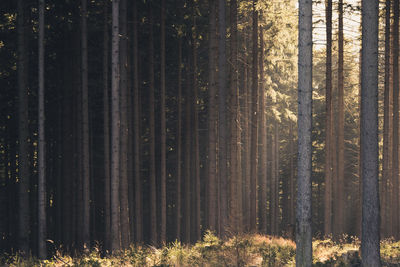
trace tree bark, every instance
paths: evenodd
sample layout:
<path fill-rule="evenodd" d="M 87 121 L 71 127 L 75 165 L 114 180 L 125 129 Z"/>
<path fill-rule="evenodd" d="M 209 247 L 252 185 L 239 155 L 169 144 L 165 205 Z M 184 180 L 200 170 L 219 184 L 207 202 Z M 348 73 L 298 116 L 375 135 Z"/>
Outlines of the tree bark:
<path fill-rule="evenodd" d="M 363 192 L 361 253 L 363 266 L 381 266 L 380 262 L 379 209 L 378 159 L 378 55 L 378 2 L 374 1 L 368 1 L 362 0 L 362 55 L 361 86 L 362 90 L 361 101 L 361 115 L 362 113 L 361 130 L 362 176 L 363 185 L 362 190 Z M 397 4 L 398 9 L 398 0 Z"/>
<path fill-rule="evenodd" d="M 176 195 L 176 236 L 177 240 L 181 241 L 181 227 L 182 211 L 181 213 L 182 205 L 182 189 L 181 191 L 182 185 L 182 36 L 179 34 L 178 47 L 178 104 L 177 102 L 178 107 L 178 111 L 177 118 L 178 116 L 177 131 L 177 162 Z"/>
<path fill-rule="evenodd" d="M 38 121 L 39 125 L 38 130 L 38 254 L 40 259 L 45 259 L 47 254 L 46 247 L 46 171 L 46 161 L 45 152 L 46 148 L 45 131 L 45 98 L 44 63 L 45 59 L 44 48 L 45 50 L 44 44 L 45 26 L 44 22 L 45 2 L 44 0 L 39 0 L 39 26 L 38 49 L 38 68 L 39 72 L 38 80 L 39 84 L 38 101 Z"/>
<path fill-rule="evenodd" d="M 208 195 L 208 228 L 211 230 L 216 231 L 218 222 L 217 212 L 218 184 L 216 157 L 217 153 L 216 147 L 217 141 L 217 100 L 216 92 L 217 82 L 217 58 L 218 50 L 216 22 L 217 18 L 216 19 L 217 0 L 210 0 L 209 3 L 210 7 L 209 28 L 209 76 L 208 99 L 208 189 L 207 187 Z"/>
<path fill-rule="evenodd" d="M 258 12 L 256 9 L 256 5 L 257 1 L 253 0 L 253 6 L 252 45 L 252 79 L 251 108 L 251 129 L 250 160 L 250 230 L 251 232 L 255 232 L 257 229 L 257 185 L 257 159 L 258 151 L 257 153 L 258 139 Z"/>
<path fill-rule="evenodd" d="M 188 63 L 186 69 L 186 84 L 185 107 L 185 159 L 186 157 L 185 164 L 185 183 L 184 181 L 185 189 L 184 197 L 185 207 L 185 213 L 184 211 L 185 222 L 184 241 L 189 244 L 191 240 L 191 180 L 191 140 L 192 136 L 191 129 L 191 95 L 190 72 L 190 68 Z"/>
<path fill-rule="evenodd" d="M 299 32 L 298 47 L 299 51 L 298 56 L 298 146 L 298 171 L 297 188 L 296 227 L 296 266 L 312 266 L 312 242 L 311 219 L 311 177 L 312 167 L 311 160 L 312 144 L 311 140 L 312 118 L 312 1 L 308 0 L 299 0 Z"/>
<path fill-rule="evenodd" d="M 18 40 L 18 59 L 17 63 L 18 77 L 18 114 L 19 136 L 18 142 L 19 146 L 18 157 L 18 176 L 20 181 L 19 184 L 19 217 L 18 242 L 20 251 L 27 255 L 29 252 L 29 234 L 30 230 L 29 217 L 29 211 L 30 207 L 29 203 L 29 188 L 30 180 L 28 151 L 29 125 L 28 106 L 27 67 L 27 57 L 25 37 L 25 9 L 23 0 L 18 0 L 17 30 Z"/>
<path fill-rule="evenodd" d="M 111 108 L 111 184 L 111 250 L 114 252 L 120 249 L 120 211 L 119 191 L 120 175 L 120 96 L 120 78 L 119 45 L 119 8 L 120 0 L 114 0 L 112 3 L 112 61 Z"/>
<path fill-rule="evenodd" d="M 327 37 L 326 58 L 326 119 L 325 142 L 326 149 L 325 150 L 325 181 L 324 204 L 324 234 L 327 236 L 332 233 L 332 154 L 332 145 L 331 141 L 332 137 L 332 130 L 331 126 L 332 116 L 332 0 L 325 0 L 326 10 L 326 33 Z"/>

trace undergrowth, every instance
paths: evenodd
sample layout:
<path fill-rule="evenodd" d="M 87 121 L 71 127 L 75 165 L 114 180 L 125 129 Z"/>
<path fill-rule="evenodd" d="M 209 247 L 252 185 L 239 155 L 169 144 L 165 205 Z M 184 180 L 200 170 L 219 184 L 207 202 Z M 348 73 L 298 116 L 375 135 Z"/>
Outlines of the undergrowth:
<path fill-rule="evenodd" d="M 58 249 L 51 259 L 41 261 L 34 257 L 22 257 L 20 253 L 12 254 L 4 254 L 0 256 L 0 266 L 20 267 L 31 266 L 55 267 L 68 266 L 112 266 L 157 267 L 175 266 L 175 267 L 198 266 L 210 267 L 217 266 L 234 266 L 238 267 L 253 266 L 279 267 L 284 266 L 295 266 L 295 242 L 279 237 L 274 237 L 258 235 L 237 235 L 225 241 L 221 240 L 212 231 L 207 231 L 202 240 L 193 245 L 185 245 L 178 241 L 173 242 L 165 246 L 159 248 L 151 246 L 137 246 L 133 245 L 128 249 L 109 255 L 102 254 L 99 248 L 95 247 L 77 257 L 71 257 Z M 336 242 L 330 238 L 313 241 L 313 266 L 360 266 L 359 246 L 360 242 L 355 238 L 344 237 Z M 400 243 L 389 239 L 381 242 L 381 253 L 383 266 L 399 266 L 400 260 Z"/>

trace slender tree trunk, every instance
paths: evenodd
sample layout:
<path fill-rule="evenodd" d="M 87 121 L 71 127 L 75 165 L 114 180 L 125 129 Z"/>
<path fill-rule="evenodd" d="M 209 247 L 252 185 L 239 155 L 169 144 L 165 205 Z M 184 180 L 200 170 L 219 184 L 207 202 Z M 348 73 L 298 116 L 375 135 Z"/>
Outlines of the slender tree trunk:
<path fill-rule="evenodd" d="M 191 178 L 191 139 L 192 135 L 191 130 L 191 94 L 190 73 L 189 75 L 190 70 L 189 63 L 186 69 L 186 75 L 187 73 L 186 82 L 185 111 L 185 159 L 186 157 L 185 164 L 185 194 L 184 192 L 185 210 L 184 214 L 185 220 L 185 229 L 184 234 L 185 238 L 184 239 L 186 243 L 190 243 L 191 239 Z"/>
<path fill-rule="evenodd" d="M 150 55 L 149 62 L 149 73 L 150 77 L 149 86 L 149 112 L 150 134 L 150 195 L 150 239 L 152 244 L 155 245 L 158 243 L 157 218 L 157 199 L 156 195 L 157 191 L 156 184 L 156 166 L 155 162 L 156 158 L 155 151 L 155 91 L 154 64 L 154 47 L 153 26 L 154 20 L 153 16 L 152 9 L 150 9 L 150 14 L 149 25 L 150 29 L 149 34 L 149 50 Z"/>
<path fill-rule="evenodd" d="M 194 158 L 194 162 L 195 191 L 195 219 L 194 230 L 196 241 L 201 239 L 201 194 L 200 171 L 200 164 L 199 141 L 199 126 L 198 103 L 198 81 L 197 58 L 197 33 L 196 16 L 197 15 L 193 14 L 193 26 L 192 30 L 193 46 L 193 113 L 194 119 L 193 121 L 194 125 L 193 130 L 194 152 L 193 154 Z"/>
<path fill-rule="evenodd" d="M 241 191 L 239 192 L 239 184 L 241 181 L 241 176 L 238 171 L 240 162 L 238 161 L 239 149 L 239 116 L 238 107 L 239 109 L 238 86 L 238 55 L 237 40 L 238 36 L 237 29 L 237 4 L 236 0 L 232 0 L 230 3 L 231 35 L 230 43 L 231 55 L 231 73 L 229 110 L 230 108 L 230 162 L 229 166 L 230 190 L 230 230 L 236 233 L 240 231 L 239 225 L 241 213 L 242 212 L 239 208 L 239 202 L 241 202 Z"/>
<path fill-rule="evenodd" d="M 111 250 L 114 252 L 120 249 L 120 226 L 119 222 L 120 214 L 119 188 L 120 178 L 120 78 L 119 74 L 120 70 L 119 53 L 120 55 L 119 46 L 119 8 L 120 0 L 114 0 L 112 3 L 112 60 L 111 107 Z"/>
<path fill-rule="evenodd" d="M 391 205 L 392 211 L 392 224 L 394 237 L 397 239 L 400 237 L 399 232 L 400 227 L 399 226 L 399 163 L 398 165 L 399 159 L 399 61 L 399 0 L 394 0 L 394 9 L 393 32 L 393 42 L 392 46 L 393 52 L 393 147 L 393 153 L 392 176 L 393 182 L 392 201 Z"/>
<path fill-rule="evenodd" d="M 276 123 L 274 120 L 273 129 L 274 129 L 273 133 L 271 137 L 271 171 L 270 192 L 270 227 L 271 231 L 270 232 L 273 236 L 277 235 L 276 230 L 276 201 L 277 199 L 275 187 L 277 177 L 276 176 L 276 158 L 277 160 L 276 153 L 276 144 L 275 140 L 276 138 L 275 131 Z"/>
<path fill-rule="evenodd" d="M 30 208 L 29 201 L 29 188 L 30 180 L 28 150 L 29 127 L 28 104 L 27 71 L 27 58 L 25 38 L 25 20 L 24 11 L 25 9 L 23 0 L 18 0 L 17 32 L 18 36 L 18 60 L 17 64 L 18 76 L 18 113 L 19 135 L 18 145 L 19 143 L 18 159 L 19 194 L 19 222 L 18 237 L 19 249 L 27 256 L 29 252 L 29 212 Z"/>
<path fill-rule="evenodd" d="M 218 48 L 216 28 L 216 18 L 217 0 L 210 0 L 209 2 L 210 8 L 209 27 L 209 73 L 208 104 L 209 102 L 208 111 L 208 187 L 207 189 L 209 198 L 208 201 L 208 225 L 209 229 L 214 231 L 218 229 L 217 226 L 218 219 L 217 214 L 217 199 L 218 197 L 217 192 L 218 183 L 216 158 L 217 152 L 216 148 L 217 140 L 217 109 L 217 98 L 216 94 L 217 80 L 217 60 Z"/>
<path fill-rule="evenodd" d="M 133 109 L 134 117 L 133 129 L 134 133 L 134 159 L 135 193 L 135 211 L 136 233 L 136 242 L 141 243 L 143 240 L 143 219 L 142 188 L 142 184 L 140 168 L 141 168 L 140 161 L 140 146 L 141 142 L 140 137 L 140 104 L 139 97 L 140 99 L 139 88 L 139 64 L 138 41 L 138 25 L 139 21 L 138 16 L 138 10 L 137 1 L 134 1 L 133 20 L 133 70 L 134 100 L 134 111 Z"/>
<path fill-rule="evenodd" d="M 82 202 L 83 210 L 82 241 L 85 246 L 90 246 L 90 180 L 89 157 L 89 125 L 88 80 L 88 58 L 87 35 L 87 0 L 82 0 L 81 5 L 81 45 L 82 55 L 81 53 L 82 74 L 81 83 L 82 89 L 82 138 L 82 166 L 83 172 L 82 183 L 83 191 L 82 189 L 83 198 L 82 196 L 83 204 Z"/>
<path fill-rule="evenodd" d="M 256 9 L 256 5 L 257 1 L 253 0 L 253 8 L 252 43 L 252 82 L 251 107 L 252 105 L 251 114 L 251 129 L 250 160 L 250 231 L 255 232 L 257 229 L 257 201 L 257 159 L 258 151 L 257 153 L 258 137 L 258 71 L 258 12 Z"/>
<path fill-rule="evenodd" d="M 362 58 L 361 87 L 362 85 L 361 108 L 362 119 L 361 126 L 361 140 L 363 191 L 362 226 L 362 241 L 361 245 L 362 265 L 366 267 L 369 266 L 381 266 L 380 259 L 379 212 L 379 195 L 378 172 L 378 68 L 378 2 L 372 1 L 362 1 Z"/>
<path fill-rule="evenodd" d="M 391 10 L 390 12 L 391 0 L 385 0 L 385 11 L 385 66 L 384 89 L 384 115 L 383 138 L 383 167 L 381 187 L 382 192 L 381 196 L 382 200 L 381 221 L 382 219 L 381 230 L 382 234 L 386 237 L 389 233 L 388 228 L 389 217 L 388 219 L 389 211 L 388 206 L 390 199 L 388 198 L 389 194 L 390 174 L 390 166 L 389 141 L 390 120 L 389 116 L 390 104 L 390 49 L 391 51 L 390 42 L 390 18 Z"/>
<path fill-rule="evenodd" d="M 178 107 L 178 111 L 177 118 L 178 116 L 177 135 L 177 167 L 176 190 L 176 236 L 177 240 L 181 240 L 181 223 L 182 211 L 181 213 L 182 205 L 181 201 L 182 197 L 181 187 L 182 189 L 182 36 L 179 34 L 178 47 L 178 104 L 177 102 Z"/>
<path fill-rule="evenodd" d="M 299 0 L 299 34 L 298 45 L 299 49 L 298 60 L 298 149 L 298 174 L 297 185 L 296 228 L 296 266 L 301 267 L 312 266 L 312 242 L 311 219 L 311 174 L 312 170 L 311 157 L 312 144 L 311 139 L 312 117 L 312 1 L 308 0 Z"/>
<path fill-rule="evenodd" d="M 161 9 L 161 120 L 161 169 L 161 229 L 160 233 L 161 243 L 166 243 L 166 216 L 167 212 L 166 185 L 166 117 L 166 111 L 165 100 L 166 96 L 165 87 L 165 41 L 165 17 L 166 13 L 165 8 L 165 0 L 162 0 Z"/>
<path fill-rule="evenodd" d="M 245 142 L 244 156 L 244 160 L 245 164 L 244 165 L 245 169 L 244 174 L 244 217 L 245 230 L 250 232 L 250 169 L 251 171 L 250 164 L 250 154 L 251 156 L 250 141 L 251 137 L 250 130 L 250 88 L 249 84 L 250 82 L 249 72 L 249 68 L 246 61 L 244 82 L 245 90 L 244 88 L 245 94 L 245 101 L 244 114 L 245 120 L 244 124 L 245 132 L 244 144 Z"/>
<path fill-rule="evenodd" d="M 46 161 L 45 152 L 46 148 L 45 131 L 45 104 L 44 100 L 45 96 L 44 65 L 44 39 L 45 31 L 44 33 L 45 26 L 44 22 L 45 0 L 39 0 L 39 26 L 38 49 L 38 58 L 39 62 L 38 65 L 39 75 L 38 80 L 39 84 L 38 101 L 38 120 L 39 124 L 38 131 L 38 203 L 38 252 L 39 258 L 43 259 L 46 258 L 47 251 L 46 246 L 46 235 L 47 237 L 46 228 Z"/>
<path fill-rule="evenodd" d="M 260 95 L 260 113 L 259 111 L 260 119 L 260 148 L 259 171 L 260 179 L 259 184 L 260 188 L 259 193 L 259 228 L 260 232 L 266 234 L 267 230 L 267 145 L 266 110 L 264 80 L 264 48 L 263 31 L 263 27 L 260 27 L 259 33 L 260 45 L 260 58 L 259 62 L 260 84 L 260 89 L 259 87 Z"/>
<path fill-rule="evenodd" d="M 218 159 L 219 167 L 219 188 L 220 190 L 219 195 L 220 199 L 219 202 L 220 204 L 219 209 L 220 217 L 219 215 L 220 234 L 225 235 L 225 227 L 228 222 L 228 208 L 227 210 L 228 194 L 227 159 L 227 119 L 227 109 L 226 105 L 227 97 L 227 74 L 226 67 L 227 63 L 226 56 L 226 18 L 225 14 L 226 8 L 226 0 L 219 0 L 219 21 L 219 38 L 218 49 L 219 53 L 218 62 L 218 68 L 219 104 L 218 102 L 219 114 L 218 122 L 219 138 L 218 142 L 219 148 L 218 152 L 219 154 L 219 161 Z"/>
<path fill-rule="evenodd" d="M 324 234 L 328 235 L 332 233 L 332 155 L 331 146 L 332 130 L 331 126 L 332 116 L 332 0 L 325 0 L 326 10 L 326 33 L 327 37 L 326 60 L 326 120 L 325 143 L 326 148 L 325 151 L 325 182 L 324 205 L 325 209 L 324 216 Z"/>
<path fill-rule="evenodd" d="M 104 152 L 104 217 L 105 223 L 104 238 L 105 248 L 110 250 L 111 244 L 111 219 L 110 215 L 111 210 L 110 205 L 110 132 L 109 109 L 109 72 L 108 68 L 109 60 L 109 54 L 108 52 L 109 48 L 108 5 L 108 0 L 105 0 L 103 4 L 104 4 L 104 16 L 103 57 L 103 118 Z"/>
<path fill-rule="evenodd" d="M 128 171 L 128 148 L 129 138 L 128 115 L 128 46 L 127 15 L 127 0 L 121 0 L 120 3 L 120 74 L 120 193 L 120 217 L 121 239 L 121 245 L 123 249 L 129 248 L 130 240 L 129 204 L 129 194 Z"/>
<path fill-rule="evenodd" d="M 294 155 L 295 157 L 294 145 L 295 145 L 293 129 L 293 122 L 290 121 L 289 131 L 290 145 L 290 151 L 289 153 L 290 157 L 289 161 L 290 171 L 290 181 L 289 185 L 290 195 L 289 209 L 290 213 L 290 233 L 292 240 L 296 237 L 291 235 L 294 231 L 293 230 L 295 226 L 295 176 Z"/>
<path fill-rule="evenodd" d="M 337 197 L 335 202 L 337 207 L 335 216 L 336 220 L 336 236 L 338 237 L 344 233 L 344 177 L 344 78 L 343 65 L 344 61 L 343 56 L 343 46 L 344 42 L 343 37 L 343 0 L 339 0 L 338 7 L 339 14 L 338 45 L 338 162 Z"/>

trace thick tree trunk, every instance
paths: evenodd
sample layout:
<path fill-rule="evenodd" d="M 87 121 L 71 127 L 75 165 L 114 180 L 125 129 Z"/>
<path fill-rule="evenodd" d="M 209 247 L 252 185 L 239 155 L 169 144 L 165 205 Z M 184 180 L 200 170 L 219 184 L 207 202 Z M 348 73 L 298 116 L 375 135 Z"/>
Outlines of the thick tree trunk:
<path fill-rule="evenodd" d="M 296 266 L 303 267 L 312 265 L 312 242 L 311 219 L 311 175 L 312 169 L 311 158 L 312 144 L 311 139 L 312 117 L 312 1 L 308 0 L 299 0 L 299 36 L 298 45 L 299 49 L 298 60 L 298 149 L 298 174 L 297 185 L 296 228 Z"/>
<path fill-rule="evenodd" d="M 138 10 L 137 1 L 134 1 L 133 20 L 133 86 L 134 94 L 133 99 L 134 103 L 133 107 L 134 119 L 133 125 L 134 137 L 134 159 L 135 193 L 135 212 L 136 234 L 136 242 L 141 243 L 143 240 L 143 215 L 142 192 L 142 184 L 140 168 L 141 168 L 140 161 L 140 146 L 141 142 L 140 135 L 140 104 L 139 97 L 140 99 L 139 86 L 139 64 L 138 41 L 138 25 L 139 21 L 138 16 Z"/>
<path fill-rule="evenodd" d="M 44 22 L 45 2 L 44 0 L 39 0 L 39 26 L 38 49 L 38 68 L 39 72 L 38 81 L 39 85 L 38 100 L 38 125 L 39 123 L 38 132 L 38 254 L 40 259 L 46 258 L 47 251 L 46 250 L 46 184 L 46 161 L 45 152 L 46 148 L 45 131 L 45 104 L 44 100 L 45 96 L 44 65 L 44 44 L 45 26 Z"/>
<path fill-rule="evenodd" d="M 160 118 L 161 124 L 161 167 L 160 165 L 161 171 L 161 222 L 160 239 L 161 243 L 166 243 L 166 217 L 167 213 L 166 182 L 166 107 L 165 100 L 166 96 L 165 87 L 165 41 L 165 0 L 162 0 L 161 9 L 161 75 L 161 120 Z"/>
<path fill-rule="evenodd" d="M 362 168 L 363 187 L 362 230 L 361 246 L 362 266 L 372 266 L 376 267 L 381 265 L 380 260 L 379 211 L 378 158 L 378 54 L 378 2 L 374 1 L 367 1 L 363 0 L 362 5 L 362 58 L 361 85 L 362 89 L 361 104 L 361 112 L 362 116 L 361 127 L 361 138 Z M 398 0 L 397 4 L 398 9 Z"/>
<path fill-rule="evenodd" d="M 332 234 L 332 154 L 331 148 L 332 130 L 331 126 L 332 116 L 332 0 L 325 0 L 326 10 L 326 33 L 327 37 L 326 58 L 326 119 L 325 142 L 325 181 L 324 204 L 324 233 L 326 236 Z"/>
<path fill-rule="evenodd" d="M 120 55 L 119 46 L 119 8 L 120 0 L 114 0 L 112 3 L 112 67 L 111 100 L 111 250 L 114 252 L 120 249 L 120 203 L 119 199 L 120 167 L 120 89 L 120 78 L 119 74 L 120 70 L 119 53 Z"/>
<path fill-rule="evenodd" d="M 252 45 L 252 82 L 251 105 L 251 129 L 250 160 L 250 230 L 251 232 L 255 232 L 257 229 L 257 165 L 258 148 L 257 150 L 258 142 L 258 12 L 256 9 L 256 0 L 253 0 L 253 6 Z"/>
<path fill-rule="evenodd" d="M 121 0 L 120 3 L 120 74 L 120 217 L 121 239 L 121 245 L 123 249 L 128 249 L 130 242 L 130 233 L 129 210 L 129 194 L 128 171 L 128 154 L 129 132 L 129 127 L 128 120 L 130 117 L 128 114 L 128 50 L 127 11 L 127 0 Z"/>
<path fill-rule="evenodd" d="M 19 137 L 18 142 L 19 146 L 18 157 L 19 196 L 19 217 L 18 242 L 20 251 L 27 255 L 29 252 L 29 234 L 30 230 L 29 217 L 30 204 L 29 197 L 29 191 L 30 179 L 28 151 L 29 125 L 28 106 L 27 67 L 27 58 L 25 36 L 25 20 L 24 11 L 25 9 L 23 0 L 18 0 L 17 30 L 18 40 L 18 60 L 17 64 L 18 76 L 18 113 Z"/>
<path fill-rule="evenodd" d="M 217 61 L 218 47 L 216 30 L 216 18 L 217 0 L 210 0 L 209 2 L 210 8 L 209 27 L 209 77 L 208 100 L 208 174 L 208 185 L 207 189 L 208 193 L 208 228 L 216 232 L 218 219 L 217 214 L 218 183 L 216 158 L 217 152 L 216 148 L 217 142 L 217 109 L 217 98 L 216 94 L 217 80 Z"/>

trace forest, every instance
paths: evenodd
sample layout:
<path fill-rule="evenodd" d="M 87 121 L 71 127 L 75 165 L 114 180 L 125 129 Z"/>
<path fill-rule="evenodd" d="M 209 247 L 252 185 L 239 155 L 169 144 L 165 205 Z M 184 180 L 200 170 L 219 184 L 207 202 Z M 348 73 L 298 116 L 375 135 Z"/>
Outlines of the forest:
<path fill-rule="evenodd" d="M 399 0 L 131 0 L 1 0 L 0 5 L 0 185 L 0 265 L 11 266 L 362 266 L 396 266 L 400 265 L 399 72 Z"/>

